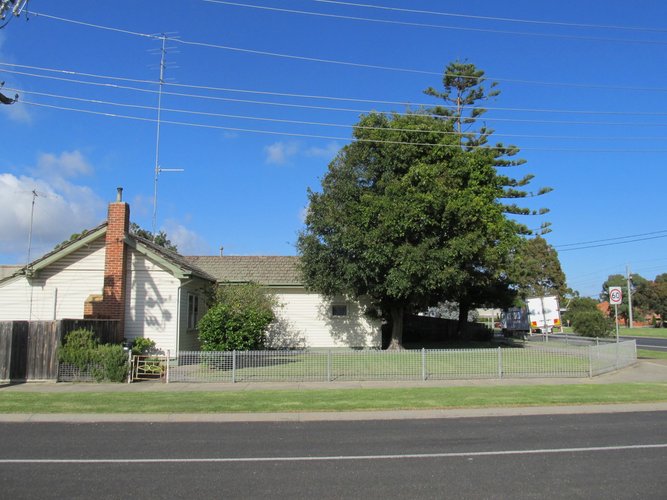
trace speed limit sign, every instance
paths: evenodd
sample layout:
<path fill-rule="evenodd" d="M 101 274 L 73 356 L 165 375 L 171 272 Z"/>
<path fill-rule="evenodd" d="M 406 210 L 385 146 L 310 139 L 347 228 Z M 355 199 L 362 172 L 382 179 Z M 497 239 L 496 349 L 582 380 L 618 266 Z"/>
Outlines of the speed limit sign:
<path fill-rule="evenodd" d="M 622 304 L 622 288 L 620 287 L 610 287 L 609 292 L 610 304 L 614 305 L 618 305 Z"/>

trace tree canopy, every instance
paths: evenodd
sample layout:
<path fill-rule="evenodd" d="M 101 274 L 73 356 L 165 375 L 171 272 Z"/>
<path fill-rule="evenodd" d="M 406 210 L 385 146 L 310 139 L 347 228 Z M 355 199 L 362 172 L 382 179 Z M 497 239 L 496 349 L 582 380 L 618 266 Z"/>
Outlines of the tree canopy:
<path fill-rule="evenodd" d="M 567 291 L 566 279 L 559 260 L 557 251 L 543 238 L 538 235 L 533 238 L 525 240 L 514 257 L 512 267 L 512 278 L 517 288 L 519 297 L 524 300 L 531 296 L 539 296 L 556 295 L 562 300 Z"/>
<path fill-rule="evenodd" d="M 146 230 L 142 228 L 136 223 L 132 222 L 129 229 L 131 233 L 138 236 L 151 241 L 156 244 L 163 247 L 168 250 L 174 252 L 178 252 L 177 246 L 171 242 L 167 235 L 165 231 L 161 230 L 155 235 L 150 231 Z"/>
<path fill-rule="evenodd" d="M 370 298 L 385 319 L 392 323 L 392 348 L 401 347 L 403 315 L 446 300 L 455 300 L 464 319 L 470 307 L 505 305 L 512 299 L 509 276 L 510 257 L 520 245 L 520 234 L 527 232 L 526 228 L 507 217 L 508 207 L 502 201 L 511 192 L 513 198 L 525 196 L 514 188 L 529 182 L 531 175 L 519 181 L 498 174 L 496 168 L 521 163 L 510 159 L 517 151 L 515 147 L 485 146 L 490 131 L 484 128 L 477 132 L 466 130 L 484 111 L 466 108 L 488 97 L 481 85 L 483 72 L 475 70 L 476 79 L 464 89 L 466 97 L 451 114 L 448 107 L 405 114 L 372 113 L 362 117 L 354 129 L 354 141 L 343 148 L 331 163 L 322 183 L 321 192 L 308 191 L 309 205 L 305 228 L 299 236 L 298 244 L 306 285 L 323 294 Z M 443 82 L 446 90 L 437 96 L 450 100 L 453 91 L 447 68 Z"/>

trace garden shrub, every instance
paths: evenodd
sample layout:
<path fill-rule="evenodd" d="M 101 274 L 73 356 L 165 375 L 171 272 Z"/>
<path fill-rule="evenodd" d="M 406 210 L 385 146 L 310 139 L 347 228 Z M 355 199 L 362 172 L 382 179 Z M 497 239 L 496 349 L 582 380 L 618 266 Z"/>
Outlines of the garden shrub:
<path fill-rule="evenodd" d="M 576 334 L 589 337 L 605 337 L 610 335 L 613 330 L 613 325 L 609 318 L 600 311 L 596 309 L 594 310 L 581 310 L 573 314 L 571 319 L 573 330 Z"/>
<path fill-rule="evenodd" d="M 63 343 L 58 352 L 58 358 L 61 363 L 73 365 L 80 370 L 84 370 L 90 366 L 96 361 L 94 352 L 99 344 L 92 331 L 87 329 L 77 329 L 68 333 L 65 338 Z"/>
<path fill-rule="evenodd" d="M 133 355 L 144 355 L 153 353 L 155 350 L 155 342 L 149 338 L 140 337 L 133 340 L 131 350 Z"/>
<path fill-rule="evenodd" d="M 126 380 L 129 368 L 127 356 L 122 346 L 108 344 L 100 345 L 94 335 L 93 331 L 85 329 L 77 329 L 67 334 L 58 352 L 58 358 L 60 363 L 73 365 L 81 371 L 89 370 L 96 381 L 122 382 Z"/>
<path fill-rule="evenodd" d="M 90 368 L 94 378 L 98 382 L 106 381 L 113 382 L 123 382 L 127 380 L 128 374 L 128 359 L 127 354 L 121 345 L 104 344 L 106 345 L 99 345 L 95 350 L 95 358 L 97 363 Z"/>
<path fill-rule="evenodd" d="M 273 308 L 274 302 L 273 298 L 264 293 L 257 284 L 242 285 L 224 286 L 219 289 L 216 296 L 217 300 L 198 323 L 199 335 L 202 350 L 209 351 L 254 350 L 264 348 L 267 328 L 274 318 Z"/>

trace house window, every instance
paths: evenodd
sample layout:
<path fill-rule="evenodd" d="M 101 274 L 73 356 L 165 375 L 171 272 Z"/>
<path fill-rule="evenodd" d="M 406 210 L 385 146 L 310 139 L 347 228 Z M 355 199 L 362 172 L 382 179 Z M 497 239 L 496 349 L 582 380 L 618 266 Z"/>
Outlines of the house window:
<path fill-rule="evenodd" d="M 346 304 L 335 304 L 331 306 L 331 315 L 334 317 L 343 317 L 348 316 L 348 308 Z"/>
<path fill-rule="evenodd" d="M 189 294 L 188 297 L 188 317 L 187 315 L 188 324 L 187 322 L 188 329 L 196 329 L 199 317 L 199 298 L 197 295 Z"/>

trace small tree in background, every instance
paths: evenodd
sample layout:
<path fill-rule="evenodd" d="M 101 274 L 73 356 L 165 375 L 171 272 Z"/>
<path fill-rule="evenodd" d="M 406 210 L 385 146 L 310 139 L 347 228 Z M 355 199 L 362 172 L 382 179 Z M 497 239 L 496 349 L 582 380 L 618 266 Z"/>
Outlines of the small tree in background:
<path fill-rule="evenodd" d="M 258 284 L 244 284 L 242 285 L 224 285 L 218 288 L 214 300 L 209 309 L 198 324 L 201 349 L 207 351 L 257 350 L 264 347 L 267 328 L 275 317 L 273 309 L 276 304 L 275 298 L 263 291 Z"/>
<path fill-rule="evenodd" d="M 574 332 L 580 335 L 590 337 L 605 337 L 610 335 L 613 330 L 613 326 L 611 320 L 596 308 L 593 310 L 588 309 L 579 311 L 574 314 L 572 318 L 572 324 Z"/>

